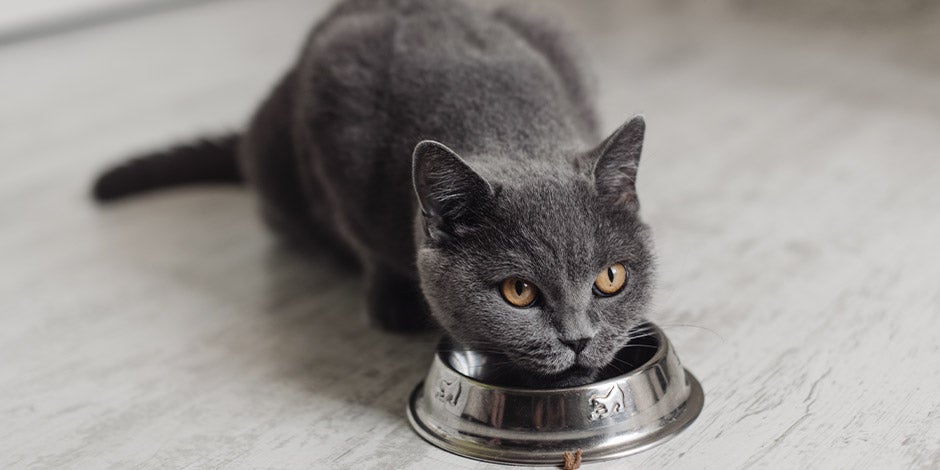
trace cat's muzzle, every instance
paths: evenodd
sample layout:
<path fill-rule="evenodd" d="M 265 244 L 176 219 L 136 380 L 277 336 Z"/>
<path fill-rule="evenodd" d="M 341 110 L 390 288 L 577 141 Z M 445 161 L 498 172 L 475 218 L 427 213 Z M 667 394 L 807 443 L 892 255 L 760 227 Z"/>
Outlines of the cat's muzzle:
<path fill-rule="evenodd" d="M 504 387 L 488 383 L 499 364 L 488 364 L 484 356 L 475 352 L 454 350 L 446 338 L 439 345 L 426 379 L 417 385 L 408 402 L 407 413 L 411 425 L 420 436 L 435 446 L 465 457 L 500 463 L 558 465 L 564 452 L 581 449 L 584 461 L 618 458 L 657 445 L 683 430 L 697 418 L 704 404 L 703 390 L 696 378 L 682 367 L 669 341 L 658 327 L 648 323 L 639 327 L 645 332 L 618 352 L 616 361 L 601 374 L 598 381 L 582 386 L 554 389 L 528 389 Z"/>

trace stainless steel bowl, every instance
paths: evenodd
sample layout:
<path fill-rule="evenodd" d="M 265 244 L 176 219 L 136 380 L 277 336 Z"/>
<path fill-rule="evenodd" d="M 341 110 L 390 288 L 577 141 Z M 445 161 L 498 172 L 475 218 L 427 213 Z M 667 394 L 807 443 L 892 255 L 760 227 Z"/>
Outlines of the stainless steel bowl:
<path fill-rule="evenodd" d="M 611 459 L 637 452 L 661 443 L 684 429 L 699 415 L 704 403 L 702 388 L 696 379 L 682 367 L 668 340 L 657 326 L 645 324 L 647 334 L 632 342 L 618 353 L 618 363 L 634 363 L 636 368 L 619 374 L 609 372 L 598 382 L 576 387 L 544 390 L 503 387 L 484 383 L 493 369 L 482 355 L 469 351 L 453 351 L 444 340 L 438 349 L 426 379 L 417 385 L 409 399 L 407 413 L 411 425 L 420 436 L 435 446 L 459 455 L 480 460 L 501 463 L 559 465 L 565 451 L 582 450 L 584 461 Z"/>

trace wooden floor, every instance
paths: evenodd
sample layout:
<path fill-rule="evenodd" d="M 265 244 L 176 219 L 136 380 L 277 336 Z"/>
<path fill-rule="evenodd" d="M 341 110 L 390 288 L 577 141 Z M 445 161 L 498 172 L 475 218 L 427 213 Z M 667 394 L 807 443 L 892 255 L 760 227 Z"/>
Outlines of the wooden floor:
<path fill-rule="evenodd" d="M 365 326 L 361 284 L 322 254 L 307 258 L 279 246 L 259 223 L 251 195 L 239 189 L 192 189 L 156 195 L 101 210 L 86 198 L 89 181 L 100 166 L 124 154 L 202 133 L 237 128 L 299 47 L 306 29 L 327 7 L 313 0 L 239 1 L 210 3 L 4 46 L 0 55 L 0 468 L 190 468 L 471 469 L 491 467 L 437 450 L 413 435 L 403 414 L 406 395 L 428 366 L 435 338 L 389 336 Z M 707 406 L 693 427 L 662 446 L 631 457 L 586 468 L 939 468 L 940 456 L 940 24 L 936 10 L 874 16 L 819 15 L 805 8 L 790 15 L 763 2 L 648 2 L 628 7 L 610 0 L 577 7 L 557 1 L 555 11 L 580 34 L 599 77 L 600 106 L 607 130 L 638 111 L 646 115 L 649 133 L 639 184 L 646 217 L 655 230 L 662 272 L 654 320 L 666 328 L 686 366 L 702 380 Z"/>

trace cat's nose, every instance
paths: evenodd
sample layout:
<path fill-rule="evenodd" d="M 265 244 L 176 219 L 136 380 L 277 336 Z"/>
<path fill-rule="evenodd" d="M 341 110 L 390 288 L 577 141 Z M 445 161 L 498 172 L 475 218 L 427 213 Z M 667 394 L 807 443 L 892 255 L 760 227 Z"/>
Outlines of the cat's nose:
<path fill-rule="evenodd" d="M 574 340 L 569 340 L 561 339 L 560 341 L 567 346 L 573 350 L 576 354 L 580 354 L 586 347 L 588 343 L 591 339 L 590 337 L 587 337 Z"/>

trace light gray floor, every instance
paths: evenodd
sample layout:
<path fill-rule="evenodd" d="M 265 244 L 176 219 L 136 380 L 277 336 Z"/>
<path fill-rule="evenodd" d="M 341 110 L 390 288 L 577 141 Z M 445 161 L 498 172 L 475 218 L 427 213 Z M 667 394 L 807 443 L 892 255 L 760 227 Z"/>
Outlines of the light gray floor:
<path fill-rule="evenodd" d="M 390 336 L 366 327 L 359 282 L 316 255 L 311 262 L 278 246 L 258 222 L 250 194 L 236 189 L 191 189 L 140 199 L 102 211 L 86 199 L 88 183 L 97 168 L 123 154 L 196 134 L 237 127 L 296 51 L 308 25 L 326 8 L 316 0 L 218 2 L 0 48 L 0 468 L 489 468 L 432 448 L 411 432 L 403 416 L 404 398 L 428 365 L 434 339 Z M 653 451 L 587 468 L 938 468 L 940 459 L 940 25 L 935 12 L 847 18 L 806 9 L 787 16 L 759 1 L 730 3 L 747 8 L 651 1 L 625 8 L 617 2 L 571 3 L 560 14 L 583 38 L 600 79 L 600 107 L 609 130 L 636 111 L 646 114 L 650 130 L 639 182 L 645 214 L 655 231 L 662 266 L 655 316 L 706 390 L 706 409 L 691 429 Z"/>

